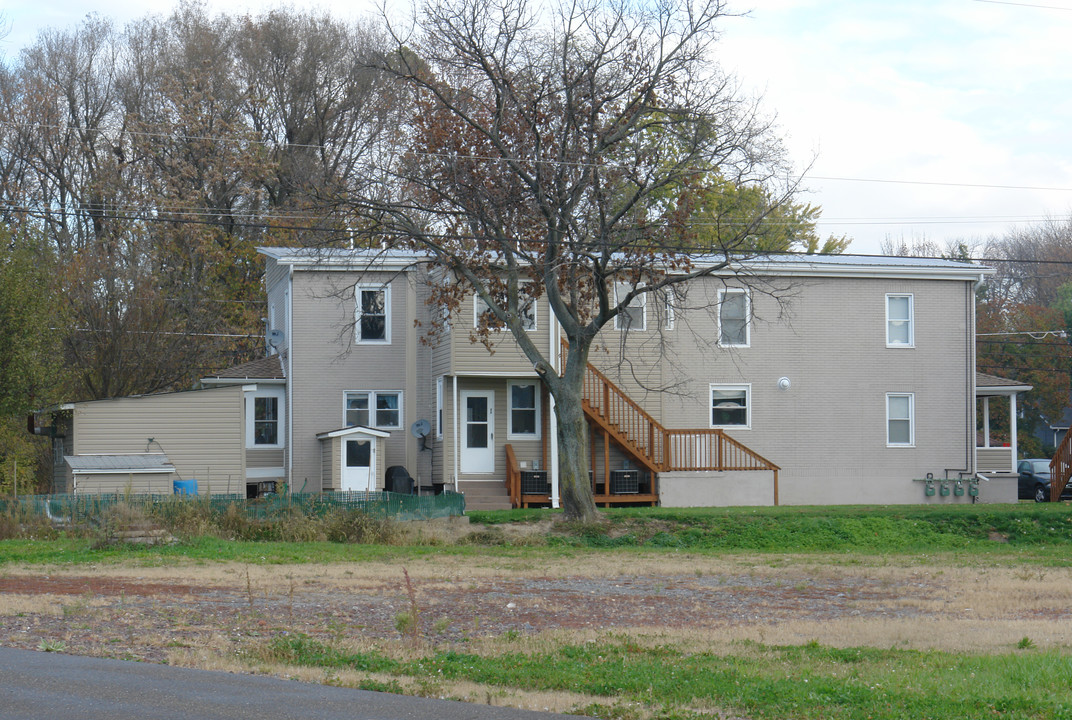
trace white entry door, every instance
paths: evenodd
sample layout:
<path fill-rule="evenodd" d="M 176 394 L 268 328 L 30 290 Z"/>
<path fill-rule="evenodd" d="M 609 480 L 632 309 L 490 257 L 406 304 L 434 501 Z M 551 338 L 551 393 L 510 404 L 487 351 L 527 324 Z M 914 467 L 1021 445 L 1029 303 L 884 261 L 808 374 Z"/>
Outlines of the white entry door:
<path fill-rule="evenodd" d="M 374 439 L 358 436 L 344 439 L 343 448 L 341 490 L 346 491 L 366 491 L 373 488 L 373 481 L 372 472 L 375 465 L 375 448 Z"/>
<path fill-rule="evenodd" d="M 461 472 L 468 474 L 494 473 L 494 391 L 463 391 L 460 396 L 463 415 L 463 445 L 461 455 Z"/>

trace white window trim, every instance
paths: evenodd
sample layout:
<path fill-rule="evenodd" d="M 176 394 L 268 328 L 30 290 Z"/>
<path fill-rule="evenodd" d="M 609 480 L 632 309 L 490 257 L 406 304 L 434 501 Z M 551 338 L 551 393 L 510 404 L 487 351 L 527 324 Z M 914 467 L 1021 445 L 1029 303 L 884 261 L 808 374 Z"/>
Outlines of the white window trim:
<path fill-rule="evenodd" d="M 480 318 L 484 311 L 488 311 L 490 314 L 490 309 L 479 295 L 475 293 L 473 295 L 473 327 L 478 329 L 480 322 Z M 539 303 L 537 298 L 529 298 L 531 304 L 532 312 L 532 320 L 531 327 L 524 327 L 524 317 L 522 314 L 522 329 L 528 332 L 535 332 L 538 328 L 538 309 Z M 489 326 L 489 331 L 494 332 L 499 332 L 508 330 L 507 326 L 504 324 L 500 326 Z M 524 298 L 519 297 L 519 302 Z"/>
<path fill-rule="evenodd" d="M 647 301 L 649 293 L 643 293 L 636 296 L 627 307 L 636 309 L 638 306 L 633 303 L 639 303 L 639 309 L 641 310 L 641 323 L 639 327 L 631 326 L 627 328 L 621 321 L 625 314 L 624 312 L 625 308 L 614 317 L 614 330 L 641 331 L 646 331 L 647 325 Z M 626 295 L 635 288 L 625 283 L 615 283 L 614 285 L 614 298 L 616 307 L 620 303 L 619 296 L 620 289 Z"/>
<path fill-rule="evenodd" d="M 751 299 L 749 291 L 744 288 L 724 288 L 719 290 L 718 295 L 718 327 L 717 331 L 718 343 L 719 347 L 742 348 L 750 348 L 751 326 Z M 724 343 L 722 339 L 723 335 L 722 330 L 722 308 L 724 299 L 728 295 L 743 295 L 745 299 L 745 343 Z"/>
<path fill-rule="evenodd" d="M 369 398 L 369 427 L 390 430 L 402 428 L 405 421 L 403 392 L 399 390 L 384 389 L 380 390 L 349 389 L 343 392 L 343 406 L 342 427 L 349 427 L 346 417 L 348 395 L 366 393 Z M 375 425 L 376 415 L 376 397 L 382 394 L 398 395 L 398 425 Z"/>
<path fill-rule="evenodd" d="M 914 348 L 914 297 L 912 293 L 887 293 L 885 296 L 886 300 L 885 304 L 886 332 L 886 348 Z M 890 300 L 893 298 L 908 298 L 908 339 L 907 343 L 891 342 L 890 337 L 890 325 L 891 321 L 890 312 Z"/>
<path fill-rule="evenodd" d="M 436 439 L 442 439 L 444 435 L 443 428 L 444 398 L 443 394 L 444 390 L 444 376 L 438 376 L 436 382 L 436 413 L 435 417 L 436 427 Z"/>
<path fill-rule="evenodd" d="M 247 449 L 278 449 L 284 447 L 285 429 L 285 391 L 283 387 L 276 387 L 253 390 L 245 392 L 245 440 Z M 273 444 L 255 444 L 255 398 L 272 397 L 277 398 L 277 442 Z"/>
<path fill-rule="evenodd" d="M 355 286 L 355 313 L 354 340 L 355 344 L 378 345 L 387 345 L 391 344 L 392 307 L 391 288 L 390 284 L 361 283 Z M 360 332 L 362 313 L 361 293 L 365 291 L 384 291 L 385 330 L 383 339 L 363 339 Z"/>
<path fill-rule="evenodd" d="M 506 390 L 508 407 L 507 420 L 508 425 L 507 434 L 508 439 L 521 440 L 541 439 L 541 399 L 540 384 L 535 381 L 508 381 Z M 515 433 L 512 426 L 513 418 L 513 399 L 512 386 L 532 386 L 536 389 L 534 393 L 535 411 L 535 433 Z"/>
<path fill-rule="evenodd" d="M 908 392 L 888 392 L 886 395 L 886 446 L 892 448 L 915 448 L 914 393 Z M 890 399 L 894 397 L 907 397 L 909 401 L 908 417 L 909 427 L 909 441 L 906 443 L 895 443 L 890 440 L 890 423 L 891 419 L 903 420 L 906 418 L 890 418 Z"/>
<path fill-rule="evenodd" d="M 709 394 L 708 398 L 707 411 L 710 427 L 716 429 L 750 430 L 752 427 L 752 404 L 751 383 L 711 383 L 709 386 Z M 713 406 L 713 394 L 715 390 L 728 391 L 745 391 L 746 417 L 746 423 L 743 425 L 736 424 L 720 425 L 714 424 L 712 416 Z"/>

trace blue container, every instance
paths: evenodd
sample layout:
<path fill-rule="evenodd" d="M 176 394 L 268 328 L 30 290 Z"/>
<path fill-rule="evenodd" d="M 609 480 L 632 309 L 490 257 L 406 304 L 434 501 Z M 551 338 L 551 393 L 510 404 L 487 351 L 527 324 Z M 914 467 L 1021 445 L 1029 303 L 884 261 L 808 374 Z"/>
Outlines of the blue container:
<path fill-rule="evenodd" d="M 173 481 L 173 493 L 179 495 L 198 495 L 197 483 L 197 479 L 191 479 L 189 480 L 177 480 Z"/>

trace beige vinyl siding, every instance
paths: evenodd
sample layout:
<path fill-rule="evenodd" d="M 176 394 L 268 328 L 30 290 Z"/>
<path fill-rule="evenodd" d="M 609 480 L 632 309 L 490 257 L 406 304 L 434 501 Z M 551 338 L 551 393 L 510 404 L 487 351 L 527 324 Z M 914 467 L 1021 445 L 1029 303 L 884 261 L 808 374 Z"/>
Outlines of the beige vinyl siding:
<path fill-rule="evenodd" d="M 145 453 L 149 437 L 160 443 L 151 449 L 166 453 L 181 479 L 198 479 L 200 492 L 227 493 L 245 493 L 244 402 L 242 387 L 237 385 L 202 390 L 76 403 L 74 411 L 74 447 L 68 449 L 71 455 Z"/>
<path fill-rule="evenodd" d="M 284 450 L 280 448 L 265 449 L 249 448 L 246 451 L 246 469 L 282 468 L 284 464 Z"/>
<path fill-rule="evenodd" d="M 283 342 L 275 349 L 280 352 L 286 350 L 290 344 L 290 338 L 285 335 L 288 331 L 286 320 L 286 313 L 287 289 L 289 285 L 289 271 L 288 266 L 279 265 L 274 259 L 268 258 L 266 262 L 265 280 L 267 299 L 266 313 L 274 313 L 269 319 L 269 326 L 284 332 Z"/>
<path fill-rule="evenodd" d="M 751 348 L 722 348 L 701 338 L 716 338 L 714 317 L 690 317 L 690 333 L 677 335 L 670 354 L 686 376 L 693 377 L 666 396 L 662 418 L 673 429 L 710 426 L 710 383 L 751 384 L 751 430 L 727 430 L 728 434 L 782 467 L 779 498 L 783 504 L 808 503 L 920 502 L 917 478 L 971 469 L 974 440 L 974 353 L 971 345 L 974 295 L 969 281 L 873 279 L 809 279 L 795 280 L 785 294 L 785 306 L 764 293 L 752 293 L 755 316 L 751 330 Z M 913 293 L 915 348 L 906 349 L 886 347 L 885 294 Z M 913 393 L 915 448 L 886 447 L 886 393 Z M 706 291 L 713 295 L 723 283 L 710 279 Z M 786 376 L 791 382 L 790 390 L 779 389 L 778 380 Z M 697 303 L 694 290 L 690 290 L 689 305 Z"/>
<path fill-rule="evenodd" d="M 492 346 L 490 351 L 482 342 L 472 342 L 474 316 L 473 299 L 470 295 L 463 303 L 456 316 L 451 318 L 452 330 L 450 334 L 452 373 L 477 374 L 485 373 L 502 375 L 508 373 L 531 374 L 533 363 L 526 357 L 509 331 L 505 330 L 491 333 Z M 537 348 L 547 357 L 550 336 L 549 332 L 551 312 L 546 300 L 541 299 L 538 304 L 536 330 L 527 333 Z"/>
<path fill-rule="evenodd" d="M 179 478 L 173 473 L 118 473 L 80 473 L 75 475 L 75 493 L 84 495 L 107 494 L 150 494 L 165 495 L 173 493 L 173 481 Z M 198 493 L 208 492 L 199 481 Z"/>
<path fill-rule="evenodd" d="M 413 475 L 417 450 L 408 428 L 419 414 L 416 379 L 416 332 L 413 326 L 415 297 L 410 273 L 299 271 L 294 274 L 292 333 L 292 377 L 287 379 L 291 386 L 292 487 L 315 491 L 321 489 L 322 457 L 316 434 L 341 428 L 344 424 L 344 399 L 346 391 L 402 391 L 402 410 L 399 428 L 383 428 L 392 434 L 382 445 L 387 463 L 406 466 Z M 390 283 L 390 343 L 357 344 L 353 342 L 355 310 L 354 287 L 359 282 L 363 284 Z"/>

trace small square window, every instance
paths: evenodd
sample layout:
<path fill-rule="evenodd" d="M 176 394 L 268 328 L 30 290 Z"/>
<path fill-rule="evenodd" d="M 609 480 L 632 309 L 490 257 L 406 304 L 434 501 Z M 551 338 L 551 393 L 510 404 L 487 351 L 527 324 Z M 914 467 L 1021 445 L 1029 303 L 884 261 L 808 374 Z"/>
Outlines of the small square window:
<path fill-rule="evenodd" d="M 750 385 L 718 385 L 712 384 L 710 388 L 711 410 L 711 428 L 731 428 L 750 429 L 751 420 Z"/>

